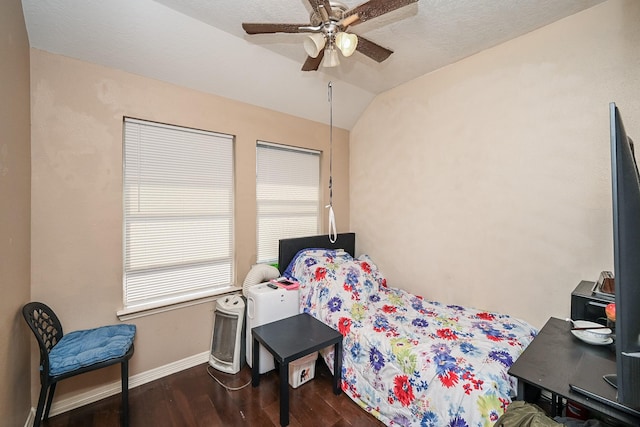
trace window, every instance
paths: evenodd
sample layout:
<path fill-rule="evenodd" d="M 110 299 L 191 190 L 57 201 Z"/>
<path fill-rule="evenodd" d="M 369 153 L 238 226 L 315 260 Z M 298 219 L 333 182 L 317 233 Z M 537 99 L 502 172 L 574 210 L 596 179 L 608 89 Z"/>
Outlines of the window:
<path fill-rule="evenodd" d="M 213 295 L 233 285 L 233 138 L 227 135 L 125 118 L 124 123 L 124 231 L 124 266 L 123 279 L 125 311 L 137 311 Z"/>
<path fill-rule="evenodd" d="M 320 153 L 316 151 L 294 148 L 262 142 L 257 144 L 257 262 L 276 262 L 278 255 L 278 239 L 315 235 L 319 233 L 320 209 Z"/>

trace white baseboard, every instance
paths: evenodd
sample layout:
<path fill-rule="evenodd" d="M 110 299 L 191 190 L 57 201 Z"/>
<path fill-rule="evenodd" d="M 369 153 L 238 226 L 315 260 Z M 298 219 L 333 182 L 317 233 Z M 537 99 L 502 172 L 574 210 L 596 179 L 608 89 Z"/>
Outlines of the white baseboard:
<path fill-rule="evenodd" d="M 35 419 L 35 412 L 36 412 L 35 408 L 31 408 L 30 410 L 26 421 L 24 427 L 32 427 L 34 423 Z"/>
<path fill-rule="evenodd" d="M 69 411 L 88 404 L 92 403 L 121 392 L 121 381 L 120 380 L 98 387 L 88 392 L 82 393 L 71 397 L 56 401 L 55 396 L 50 412 L 50 417 Z M 134 375 L 129 377 L 129 390 L 136 387 L 186 369 L 208 362 L 209 358 L 209 352 L 204 352 L 168 364 L 151 370 Z M 25 426 L 31 426 L 35 417 L 35 410 L 33 407 Z"/>

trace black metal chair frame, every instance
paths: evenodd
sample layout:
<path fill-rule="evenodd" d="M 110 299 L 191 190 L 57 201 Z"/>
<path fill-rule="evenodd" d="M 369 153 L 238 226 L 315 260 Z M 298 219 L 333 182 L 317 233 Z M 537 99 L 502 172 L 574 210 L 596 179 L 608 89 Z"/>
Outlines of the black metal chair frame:
<path fill-rule="evenodd" d="M 27 323 L 34 334 L 39 345 L 40 357 L 40 376 L 41 388 L 33 427 L 39 427 L 42 419 L 47 421 L 57 383 L 61 380 L 87 372 L 120 363 L 121 367 L 122 399 L 121 421 L 123 426 L 128 426 L 129 417 L 128 410 L 128 362 L 134 352 L 133 342 L 128 350 L 122 357 L 110 359 L 58 375 L 50 375 L 49 353 L 63 336 L 63 329 L 60 321 L 52 309 L 42 302 L 30 302 L 23 306 L 22 313 Z"/>

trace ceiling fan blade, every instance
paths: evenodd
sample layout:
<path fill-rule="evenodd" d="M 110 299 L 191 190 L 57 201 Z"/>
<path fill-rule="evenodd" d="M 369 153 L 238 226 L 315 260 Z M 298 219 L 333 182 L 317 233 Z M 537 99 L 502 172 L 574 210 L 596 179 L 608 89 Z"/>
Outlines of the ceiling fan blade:
<path fill-rule="evenodd" d="M 332 15 L 333 11 L 329 0 L 308 0 L 314 12 L 321 14 L 323 20 L 327 20 Z"/>
<path fill-rule="evenodd" d="M 358 42 L 356 48 L 356 50 L 378 62 L 382 62 L 388 58 L 394 52 L 377 44 L 363 37 L 358 35 Z"/>
<path fill-rule="evenodd" d="M 269 23 L 242 23 L 243 28 L 247 34 L 255 34 L 278 33 L 293 33 L 306 32 L 299 29 L 302 27 L 308 27 L 309 24 L 291 24 Z"/>
<path fill-rule="evenodd" d="M 302 71 L 314 71 L 318 70 L 319 66 L 322 61 L 324 54 L 324 49 L 320 51 L 320 52 L 316 58 L 309 56 L 307 58 L 304 64 L 303 63 Z"/>
<path fill-rule="evenodd" d="M 327 16 L 325 19 L 327 19 L 333 15 L 333 11 L 331 6 L 329 0 L 321 0 L 321 5 L 326 12 Z"/>
<path fill-rule="evenodd" d="M 316 0 L 308 0 L 308 1 L 311 6 L 313 10 L 313 11 L 318 12 L 318 1 Z"/>
<path fill-rule="evenodd" d="M 390 12 L 418 1 L 419 0 L 369 0 L 369 1 L 349 10 L 344 13 L 344 18 L 354 15 L 358 15 L 358 19 L 350 25 L 354 25 L 377 17 Z"/>

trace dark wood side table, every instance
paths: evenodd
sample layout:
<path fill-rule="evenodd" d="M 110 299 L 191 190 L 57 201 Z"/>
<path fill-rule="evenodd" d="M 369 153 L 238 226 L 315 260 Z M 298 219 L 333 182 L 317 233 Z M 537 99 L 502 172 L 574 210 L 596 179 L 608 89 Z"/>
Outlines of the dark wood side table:
<path fill-rule="evenodd" d="M 551 408 L 551 416 L 559 415 L 563 398 L 570 400 L 598 413 L 629 425 L 636 426 L 640 425 L 640 418 L 571 390 L 570 384 L 579 375 L 598 385 L 601 380 L 608 387 L 601 378 L 604 373 L 616 373 L 615 353 L 610 345 L 598 346 L 585 343 L 571 334 L 571 323 L 552 317 L 546 323 L 537 336 L 507 372 L 518 379 L 518 400 L 525 400 L 531 388 L 549 391 L 552 397 Z M 581 369 L 583 358 L 590 362 L 591 369 Z"/>
<path fill-rule="evenodd" d="M 252 358 L 252 387 L 257 387 L 260 381 L 259 366 L 259 343 L 263 345 L 274 357 L 279 364 L 280 388 L 280 420 L 281 426 L 287 426 L 289 422 L 289 384 L 288 379 L 289 363 L 314 352 L 334 344 L 334 361 L 333 390 L 336 395 L 341 394 L 342 344 L 342 334 L 306 313 L 304 313 L 274 322 L 252 328 L 251 332 L 253 337 Z"/>

